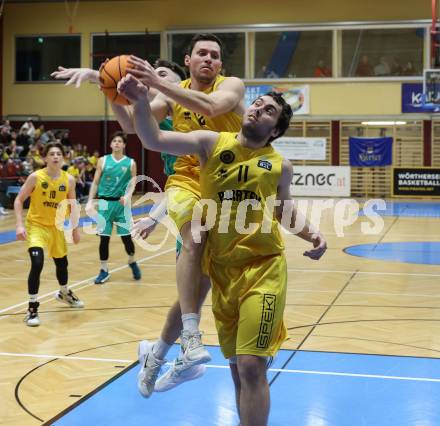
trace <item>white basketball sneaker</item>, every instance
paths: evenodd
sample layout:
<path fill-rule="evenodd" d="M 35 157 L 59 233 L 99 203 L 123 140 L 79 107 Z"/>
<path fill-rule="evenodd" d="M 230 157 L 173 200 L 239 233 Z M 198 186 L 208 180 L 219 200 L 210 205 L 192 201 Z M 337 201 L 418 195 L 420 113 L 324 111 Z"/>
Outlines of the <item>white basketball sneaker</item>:
<path fill-rule="evenodd" d="M 159 392 L 164 392 L 174 388 L 179 385 L 185 382 L 189 381 L 194 380 L 200 377 L 204 374 L 206 370 L 206 366 L 204 364 L 198 365 L 194 365 L 190 366 L 186 365 L 180 354 L 179 357 L 175 360 L 171 366 L 156 382 L 154 389 L 154 391 Z"/>
<path fill-rule="evenodd" d="M 183 330 L 180 337 L 181 343 L 181 350 L 182 354 L 181 357 L 183 362 L 186 366 L 186 368 L 192 366 L 206 363 L 211 361 L 211 357 L 208 351 L 204 347 L 201 338 L 201 332 L 191 333 L 186 330 Z"/>
<path fill-rule="evenodd" d="M 76 308 L 82 308 L 84 307 L 84 303 L 69 289 L 67 293 L 64 293 L 60 290 L 55 294 L 55 298 L 59 301 L 65 303 L 71 307 Z"/>
<path fill-rule="evenodd" d="M 138 374 L 137 380 L 138 390 L 145 398 L 149 398 L 154 391 L 155 383 L 162 367 L 166 361 L 155 358 L 153 351 L 154 343 L 144 340 L 139 343 L 138 352 L 138 357 L 141 369 Z"/>
<path fill-rule="evenodd" d="M 39 326 L 40 324 L 38 313 L 39 302 L 29 302 L 28 310 L 26 316 L 24 320 L 28 326 L 32 327 Z"/>

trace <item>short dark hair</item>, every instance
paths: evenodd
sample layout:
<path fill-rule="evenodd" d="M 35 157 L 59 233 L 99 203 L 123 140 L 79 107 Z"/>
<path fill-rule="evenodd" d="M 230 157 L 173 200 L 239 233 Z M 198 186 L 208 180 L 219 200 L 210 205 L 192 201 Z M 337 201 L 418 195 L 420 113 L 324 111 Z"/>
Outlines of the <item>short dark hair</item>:
<path fill-rule="evenodd" d="M 122 131 L 117 131 L 113 133 L 110 139 L 110 141 L 114 141 L 112 140 L 116 138 L 117 137 L 121 137 L 125 145 L 126 143 L 127 145 L 127 134 Z"/>
<path fill-rule="evenodd" d="M 50 149 L 53 148 L 59 148 L 63 156 L 65 155 L 64 147 L 60 142 L 52 141 L 53 142 L 48 142 L 45 146 L 44 144 L 43 153 L 43 157 L 46 157 L 48 154 Z"/>
<path fill-rule="evenodd" d="M 163 59 L 157 59 L 155 63 L 154 64 L 154 68 L 156 69 L 160 67 L 168 68 L 176 74 L 183 80 L 187 79 L 187 77 L 186 73 L 183 68 L 176 63 L 174 62 Z"/>
<path fill-rule="evenodd" d="M 277 136 L 273 136 L 269 139 L 268 143 L 269 143 L 281 136 L 285 133 L 289 126 L 293 113 L 290 105 L 286 102 L 281 93 L 270 91 L 262 96 L 269 96 L 273 98 L 276 103 L 282 107 L 281 113 L 275 128 L 278 132 Z"/>
<path fill-rule="evenodd" d="M 220 49 L 220 57 L 223 58 L 223 51 L 224 49 L 222 41 L 215 35 L 211 33 L 203 33 L 201 34 L 196 34 L 191 40 L 186 52 L 187 55 L 191 56 L 191 54 L 194 48 L 195 44 L 199 41 L 211 41 L 215 42 L 219 45 Z"/>

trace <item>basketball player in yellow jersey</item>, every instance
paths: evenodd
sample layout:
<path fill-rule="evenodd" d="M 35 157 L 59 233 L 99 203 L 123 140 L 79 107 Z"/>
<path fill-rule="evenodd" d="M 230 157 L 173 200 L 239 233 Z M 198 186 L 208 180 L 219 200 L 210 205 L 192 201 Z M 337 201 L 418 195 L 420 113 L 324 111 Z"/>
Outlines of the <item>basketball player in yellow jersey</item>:
<path fill-rule="evenodd" d="M 204 369 L 197 365 L 210 359 L 209 353 L 203 347 L 198 325 L 200 319 L 199 310 L 209 290 L 209 279 L 205 276 L 201 281 L 201 259 L 203 251 L 203 243 L 196 243 L 193 239 L 190 230 L 190 223 L 194 206 L 200 198 L 200 188 L 199 183 L 200 171 L 198 159 L 194 156 L 185 156 L 178 159 L 174 165 L 175 174 L 168 179 L 166 187 L 168 198 L 168 213 L 175 222 L 182 238 L 183 246 L 177 261 L 177 283 L 179 299 L 170 310 L 159 340 L 153 344 L 147 341 L 140 342 L 139 359 L 144 365 L 143 379 L 139 379 L 138 384 L 140 392 L 147 397 L 151 395 L 161 366 L 165 363 L 165 357 L 168 351 L 181 332 L 182 353 L 174 364 L 168 375 L 161 378 L 155 389 L 159 391 L 167 390 L 183 381 L 195 378 L 203 374 Z M 172 81 L 162 77 L 147 61 L 134 57 L 129 61 L 133 67 L 129 71 L 151 89 L 160 93 L 151 101 L 151 111 L 159 124 L 168 115 L 172 115 L 174 129 L 184 132 L 195 130 L 230 131 L 239 131 L 244 110 L 244 84 L 239 78 L 219 76 L 222 66 L 222 43 L 214 34 L 200 34 L 193 37 L 188 48 L 184 61 L 190 72 L 190 78 L 177 85 Z M 96 71 L 84 69 L 60 69 L 51 75 L 55 78 L 69 78 L 68 84 L 74 83 L 78 86 L 85 80 L 99 82 L 99 76 Z M 123 130 L 128 133 L 135 133 L 132 112 L 132 108 L 112 104 L 112 108 Z"/>
<path fill-rule="evenodd" d="M 174 166 L 175 174 L 169 177 L 166 186 L 168 201 L 168 215 L 174 220 L 182 238 L 182 247 L 177 260 L 177 283 L 179 303 L 175 303 L 168 314 L 167 321 L 158 341 L 153 344 L 147 341 L 141 342 L 139 353 L 140 362 L 144 361 L 144 370 L 139 373 L 138 388 L 145 397 L 151 394 L 160 367 L 164 362 L 165 355 L 182 330 L 181 341 L 182 351 L 167 374 L 161 377 L 155 387 L 156 392 L 167 390 L 184 381 L 195 378 L 203 373 L 204 368 L 196 365 L 209 361 L 211 357 L 202 344 L 199 330 L 200 308 L 209 289 L 209 279 L 201 275 L 201 261 L 204 244 L 193 240 L 190 227 L 194 205 L 200 200 L 200 168 L 198 158 L 190 155 L 179 157 Z M 132 57 L 129 61 L 133 67 L 129 72 L 141 79 L 143 84 L 160 92 L 151 103 L 151 110 L 158 123 L 167 112 L 171 110 L 174 130 L 181 132 L 205 129 L 215 131 L 239 131 L 241 124 L 241 119 L 244 109 L 244 84 L 239 78 L 219 76 L 222 66 L 222 42 L 213 34 L 199 34 L 192 39 L 185 57 L 185 63 L 190 73 L 190 78 L 177 85 L 158 77 L 153 68 L 148 62 Z"/>
<path fill-rule="evenodd" d="M 203 131 L 184 133 L 160 131 L 149 109 L 147 88 L 130 75 L 119 82 L 118 91 L 133 103 L 136 131 L 144 146 L 149 149 L 168 152 L 175 155 L 196 154 L 200 159 L 202 200 L 206 205 L 215 204 L 214 216 L 208 211 L 205 222 L 210 224 L 208 238 L 209 251 L 208 268 L 213 288 L 213 310 L 222 351 L 229 360 L 235 386 L 240 424 L 244 426 L 267 426 L 269 411 L 269 389 L 266 373 L 266 359 L 275 355 L 287 335 L 283 320 L 286 292 L 286 266 L 283 243 L 278 228 L 277 220 L 288 229 L 294 226 L 298 216 L 290 196 L 290 186 L 293 175 L 292 165 L 273 149 L 270 142 L 283 134 L 288 127 L 293 112 L 280 94 L 272 92 L 256 99 L 244 114 L 242 130 L 238 133 Z M 318 260 L 326 251 L 326 240 L 304 219 L 305 227 L 296 235 L 314 244 L 314 248 L 303 255 Z M 224 216 L 229 208 L 229 220 Z"/>
<path fill-rule="evenodd" d="M 72 218 L 80 218 L 75 193 L 75 178 L 61 169 L 63 162 L 63 146 L 58 142 L 50 142 L 44 148 L 44 158 L 47 166 L 31 174 L 27 179 L 15 200 L 14 205 L 16 216 L 16 239 L 28 242 L 28 249 L 31 261 L 31 268 L 28 279 L 29 306 L 25 320 L 28 326 L 36 326 L 40 325 L 38 313 L 38 294 L 40 283 L 40 277 L 44 263 L 44 248 L 48 249 L 49 254 L 55 262 L 57 279 L 60 285 L 60 290 L 55 294 L 56 299 L 76 308 L 82 308 L 85 304 L 67 287 L 68 275 L 67 247 L 63 230 L 58 229 L 56 221 L 57 207 L 66 199 L 72 200 L 70 204 Z M 30 196 L 30 207 L 26 219 L 26 226 L 23 225 L 23 203 Z M 71 233 L 75 244 L 80 241 L 79 230 L 75 227 Z"/>

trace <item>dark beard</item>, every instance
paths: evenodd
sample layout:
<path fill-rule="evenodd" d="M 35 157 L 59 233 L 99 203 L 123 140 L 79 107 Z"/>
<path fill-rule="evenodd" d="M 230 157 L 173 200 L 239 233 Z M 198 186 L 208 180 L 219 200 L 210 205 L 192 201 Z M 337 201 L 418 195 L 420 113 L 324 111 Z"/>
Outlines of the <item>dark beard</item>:
<path fill-rule="evenodd" d="M 258 139 L 258 135 L 259 137 L 257 130 L 252 126 L 247 125 L 243 125 L 242 129 L 242 133 L 243 135 L 246 139 L 254 141 L 254 140 Z"/>

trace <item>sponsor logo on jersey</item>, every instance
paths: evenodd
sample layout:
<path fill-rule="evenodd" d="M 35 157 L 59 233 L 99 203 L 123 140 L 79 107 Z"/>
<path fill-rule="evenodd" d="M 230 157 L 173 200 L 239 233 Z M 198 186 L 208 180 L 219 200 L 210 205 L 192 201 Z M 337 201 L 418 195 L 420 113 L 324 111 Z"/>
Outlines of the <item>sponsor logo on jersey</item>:
<path fill-rule="evenodd" d="M 66 186 L 63 184 L 59 186 L 59 191 L 61 192 L 65 192 L 66 190 Z"/>
<path fill-rule="evenodd" d="M 44 203 L 43 201 L 43 205 L 46 207 L 56 208 L 55 209 L 58 207 L 58 203 L 57 202 L 53 202 L 45 201 Z"/>
<path fill-rule="evenodd" d="M 272 169 L 272 163 L 270 161 L 266 160 L 259 160 L 257 166 L 266 170 L 271 171 Z"/>
<path fill-rule="evenodd" d="M 45 189 L 49 188 L 48 187 L 48 182 L 43 181 L 45 182 L 42 183 L 42 188 Z"/>
<path fill-rule="evenodd" d="M 252 191 L 248 190 L 232 189 L 234 190 L 229 190 L 218 192 L 218 194 L 220 202 L 223 202 L 225 200 L 237 201 L 239 202 L 248 199 L 253 199 L 258 201 L 261 202 L 261 197 Z"/>
<path fill-rule="evenodd" d="M 126 173 L 127 169 L 128 168 L 124 166 L 122 167 L 121 168 L 123 173 Z"/>
<path fill-rule="evenodd" d="M 218 174 L 217 174 L 219 178 L 226 178 L 227 176 L 227 170 L 223 168 L 220 170 L 219 170 Z"/>
<path fill-rule="evenodd" d="M 220 153 L 220 160 L 225 164 L 229 164 L 233 162 L 235 158 L 235 154 L 231 151 L 229 150 L 225 150 Z"/>

